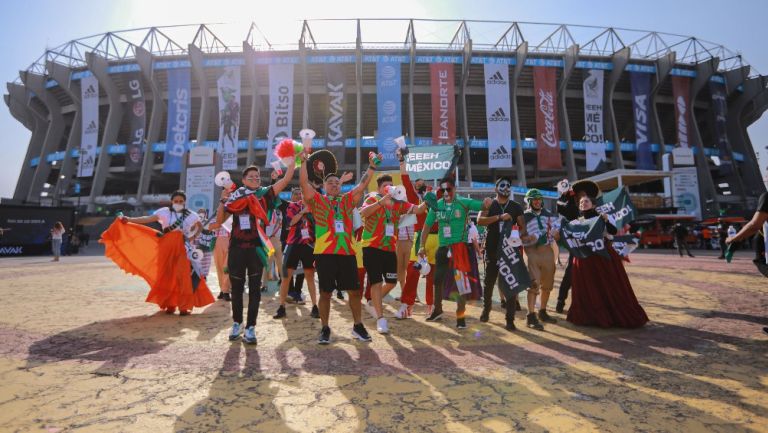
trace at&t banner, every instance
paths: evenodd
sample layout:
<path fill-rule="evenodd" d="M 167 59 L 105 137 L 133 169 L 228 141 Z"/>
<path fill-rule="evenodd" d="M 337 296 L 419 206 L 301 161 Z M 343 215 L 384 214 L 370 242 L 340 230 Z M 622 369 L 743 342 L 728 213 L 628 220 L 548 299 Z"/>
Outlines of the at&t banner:
<path fill-rule="evenodd" d="M 490 168 L 512 168 L 511 133 L 508 64 L 485 64 L 484 69 L 487 129 L 488 133 L 488 155 Z"/>
<path fill-rule="evenodd" d="M 384 61 L 380 61 L 376 63 L 378 131 L 376 138 L 379 153 L 383 154 L 382 167 L 396 167 L 398 163 L 395 153 L 396 145 L 394 139 L 402 135 L 401 94 L 401 78 L 400 63 Z"/>
<path fill-rule="evenodd" d="M 237 158 L 240 115 L 241 72 L 239 67 L 227 67 L 217 81 L 219 116 L 219 137 L 218 150 L 222 156 L 222 168 L 225 170 L 233 170 L 237 169 Z"/>
<path fill-rule="evenodd" d="M 168 79 L 168 119 L 166 141 L 162 173 L 180 173 L 184 154 L 188 147 L 190 126 L 191 106 L 190 69 L 167 69 Z"/>
<path fill-rule="evenodd" d="M 556 99 L 556 68 L 533 66 L 537 137 L 537 165 L 540 170 L 562 170 L 562 162 L 559 141 L 559 132 Z"/>

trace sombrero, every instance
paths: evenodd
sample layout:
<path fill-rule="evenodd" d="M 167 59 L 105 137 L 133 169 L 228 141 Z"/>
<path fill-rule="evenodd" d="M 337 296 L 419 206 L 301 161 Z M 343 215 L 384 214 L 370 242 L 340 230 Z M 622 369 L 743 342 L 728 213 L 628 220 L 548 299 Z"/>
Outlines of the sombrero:
<path fill-rule="evenodd" d="M 598 185 L 594 182 L 590 180 L 580 180 L 573 183 L 571 187 L 574 193 L 577 193 L 583 190 L 589 197 L 598 198 L 602 193 Z"/>
<path fill-rule="evenodd" d="M 336 173 L 338 166 L 337 161 L 333 153 L 328 150 L 324 149 L 313 152 L 307 160 L 308 179 L 316 184 L 322 184 L 326 175 L 333 173 Z"/>

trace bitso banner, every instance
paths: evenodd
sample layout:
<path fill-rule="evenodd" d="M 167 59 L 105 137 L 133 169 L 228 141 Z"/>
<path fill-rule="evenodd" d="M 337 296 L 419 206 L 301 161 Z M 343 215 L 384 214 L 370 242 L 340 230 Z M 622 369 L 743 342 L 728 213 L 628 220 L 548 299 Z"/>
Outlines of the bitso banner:
<path fill-rule="evenodd" d="M 219 116 L 219 137 L 218 150 L 222 156 L 222 168 L 225 170 L 233 170 L 237 169 L 237 162 L 239 135 L 240 113 L 241 72 L 239 67 L 227 67 L 217 81 Z"/>
<path fill-rule="evenodd" d="M 136 172 L 141 170 L 143 159 L 146 117 L 145 106 L 145 100 L 142 86 L 141 77 L 139 72 L 131 72 L 127 74 L 128 91 L 126 112 L 130 129 L 129 142 L 127 146 L 125 165 L 126 172 Z"/>
<path fill-rule="evenodd" d="M 167 69 L 168 85 L 168 101 L 166 145 L 163 162 L 162 173 L 180 173 L 184 154 L 188 147 L 191 115 L 191 84 L 190 69 Z"/>
<path fill-rule="evenodd" d="M 382 168 L 389 168 L 397 167 L 398 163 L 395 152 L 397 146 L 394 139 L 402 135 L 401 92 L 401 77 L 400 62 L 379 61 L 376 65 L 377 100 L 378 130 L 376 138 L 378 151 L 383 154 Z"/>
<path fill-rule="evenodd" d="M 343 65 L 335 64 L 328 64 L 325 66 L 326 74 L 326 88 L 328 95 L 328 114 L 326 140 L 326 146 L 335 154 L 338 164 L 344 164 L 345 149 L 344 146 L 344 116 L 346 109 L 346 100 L 345 95 L 346 77 Z"/>
<path fill-rule="evenodd" d="M 562 162 L 559 141 L 559 132 L 556 99 L 556 68 L 534 66 L 533 70 L 537 136 L 537 165 L 540 170 L 562 170 Z"/>
<path fill-rule="evenodd" d="M 588 74 L 583 83 L 583 93 L 585 124 L 586 146 L 586 171 L 604 171 L 606 158 L 605 151 L 606 146 L 605 143 L 603 123 L 603 93 L 604 71 L 593 69 L 587 71 Z"/>
<path fill-rule="evenodd" d="M 677 145 L 673 151 L 673 161 L 674 165 L 694 165 L 693 154 L 690 141 L 690 125 L 691 117 L 690 112 L 691 108 L 690 101 L 690 78 L 679 76 L 672 76 L 673 96 L 675 107 L 675 119 L 677 134 Z"/>
<path fill-rule="evenodd" d="M 90 75 L 81 79 L 82 122 L 81 139 L 78 168 L 78 177 L 89 177 L 93 176 L 96 158 L 96 150 L 98 145 L 99 125 L 99 86 L 96 77 Z"/>
<path fill-rule="evenodd" d="M 431 89 L 432 119 L 432 144 L 436 145 L 443 144 L 455 144 L 456 140 L 456 120 L 455 99 L 454 68 L 453 64 L 447 63 L 430 63 Z"/>
<path fill-rule="evenodd" d="M 294 64 L 269 64 L 269 82 L 270 86 L 269 103 L 269 116 L 268 139 L 267 166 L 269 166 L 278 159 L 274 154 L 274 145 L 286 137 L 292 137 L 293 89 Z"/>
<path fill-rule="evenodd" d="M 733 168 L 733 163 L 727 132 L 727 104 L 725 88 L 724 84 L 711 81 L 709 83 L 715 119 L 715 132 L 718 145 L 719 154 L 718 156 L 720 161 L 719 172 L 724 175 L 732 172 Z"/>
<path fill-rule="evenodd" d="M 635 138 L 637 153 L 636 165 L 637 169 L 648 170 L 654 170 L 656 167 L 652 154 L 649 125 L 649 107 L 651 75 L 646 73 L 636 72 L 630 72 L 631 87 L 633 104 L 635 130 L 636 138 Z"/>
<path fill-rule="evenodd" d="M 490 168 L 512 168 L 511 134 L 510 109 L 509 79 L 508 74 L 508 65 L 502 64 L 484 64 L 486 111 L 488 138 L 488 156 Z"/>

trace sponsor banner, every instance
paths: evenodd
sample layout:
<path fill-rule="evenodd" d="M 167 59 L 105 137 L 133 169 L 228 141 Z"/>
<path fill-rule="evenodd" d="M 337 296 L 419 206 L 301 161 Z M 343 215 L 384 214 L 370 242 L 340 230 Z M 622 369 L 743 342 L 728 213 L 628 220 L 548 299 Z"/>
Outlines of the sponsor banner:
<path fill-rule="evenodd" d="M 140 73 L 136 72 L 130 72 L 127 77 L 127 85 L 128 89 L 126 113 L 128 117 L 128 122 L 130 129 L 129 142 L 127 148 L 127 154 L 125 162 L 125 168 L 126 172 L 135 172 L 140 171 L 143 163 L 144 142 L 146 131 L 146 120 L 145 101 Z"/>
<path fill-rule="evenodd" d="M 591 171 L 604 170 L 606 159 L 605 151 L 606 145 L 604 136 L 603 119 L 603 93 L 604 71 L 596 69 L 590 69 L 583 83 L 583 91 L 586 145 L 586 170 Z"/>
<path fill-rule="evenodd" d="M 211 165 L 212 166 L 194 167 L 187 168 L 186 173 L 186 181 L 185 190 L 187 197 L 187 208 L 195 212 L 202 208 L 207 209 L 209 216 L 217 208 L 213 207 L 215 166 Z"/>
<path fill-rule="evenodd" d="M 576 257 L 585 258 L 597 254 L 606 257 L 610 255 L 606 249 L 606 243 L 604 236 L 606 225 L 600 216 L 596 216 L 588 219 L 576 219 L 567 223 L 563 220 L 561 224 L 560 231 L 561 239 L 565 244 L 570 253 Z"/>
<path fill-rule="evenodd" d="M 556 99 L 556 71 L 553 67 L 533 67 L 537 136 L 537 162 L 539 170 L 562 170 L 562 162 L 559 141 L 559 132 Z"/>
<path fill-rule="evenodd" d="M 500 226 L 501 234 L 500 232 L 501 240 L 498 244 L 497 258 L 497 263 L 499 271 L 499 287 L 504 293 L 506 299 L 516 299 L 518 294 L 528 288 L 532 282 L 526 266 L 523 260 L 522 246 L 513 247 L 506 239 L 510 237 L 515 222 L 510 220 L 502 223 Z"/>
<path fill-rule="evenodd" d="M 673 96 L 675 106 L 675 113 L 677 136 L 678 139 L 676 147 L 673 151 L 673 161 L 674 165 L 694 165 L 693 155 L 690 143 L 690 123 L 691 119 L 690 112 L 691 108 L 690 101 L 690 77 L 672 76 Z"/>
<path fill-rule="evenodd" d="M 411 179 L 438 180 L 443 179 L 450 168 L 454 154 L 454 147 L 446 145 L 444 146 L 429 146 L 409 147 L 409 152 L 406 156 L 406 168 Z"/>
<path fill-rule="evenodd" d="M 269 64 L 269 78 L 270 92 L 269 97 L 270 111 L 267 142 L 269 147 L 268 148 L 266 161 L 268 167 L 278 159 L 274 154 L 274 145 L 285 138 L 292 137 L 292 125 L 293 103 L 294 96 L 293 91 L 294 64 Z"/>
<path fill-rule="evenodd" d="M 181 173 L 182 159 L 188 147 L 189 141 L 189 133 L 191 121 L 191 90 L 190 69 L 171 69 L 167 71 L 168 83 L 168 103 L 166 143 L 163 161 L 162 173 Z"/>
<path fill-rule="evenodd" d="M 637 151 L 636 164 L 637 169 L 648 170 L 652 170 L 656 168 L 652 153 L 650 136 L 649 121 L 649 108 L 650 94 L 651 74 L 636 72 L 630 72 L 631 87 L 632 95 L 636 140 L 636 147 Z"/>
<path fill-rule="evenodd" d="M 222 169 L 227 170 L 237 170 L 238 140 L 240 116 L 241 72 L 240 67 L 227 67 L 217 81 L 219 116 L 219 135 L 218 150 L 222 155 Z"/>
<path fill-rule="evenodd" d="M 401 92 L 401 74 L 400 63 L 390 60 L 381 60 L 376 63 L 377 99 L 378 129 L 376 139 L 378 151 L 383 154 L 382 168 L 390 168 L 397 167 L 398 163 L 395 152 L 397 146 L 394 139 L 402 135 Z"/>
<path fill-rule="evenodd" d="M 727 105 L 725 85 L 720 83 L 710 81 L 709 85 L 712 98 L 712 103 L 715 120 L 714 125 L 719 154 L 718 155 L 720 161 L 719 172 L 724 175 L 732 172 L 733 168 L 733 162 L 726 128 L 727 114 Z"/>
<path fill-rule="evenodd" d="M 671 171 L 673 172 L 672 181 L 672 190 L 673 206 L 678 208 L 678 214 L 693 215 L 698 220 L 702 219 L 700 200 L 698 179 L 696 167 L 676 167 Z"/>
<path fill-rule="evenodd" d="M 99 87 L 97 78 L 91 75 L 82 78 L 81 82 L 82 122 L 81 139 L 78 168 L 78 177 L 92 177 L 95 165 L 99 131 Z"/>
<path fill-rule="evenodd" d="M 604 193 L 598 200 L 596 211 L 607 215 L 610 220 L 619 230 L 636 219 L 635 208 L 625 187 L 621 187 L 614 190 Z"/>
<path fill-rule="evenodd" d="M 346 100 L 345 95 L 346 79 L 345 70 L 342 65 L 329 65 L 325 65 L 326 81 L 326 90 L 328 94 L 328 113 L 326 145 L 334 154 L 339 164 L 345 164 L 344 131 L 344 116 L 346 109 Z"/>
<path fill-rule="evenodd" d="M 488 159 L 490 168 L 512 168 L 510 101 L 509 86 L 509 66 L 502 64 L 489 64 L 484 64 L 486 114 L 488 137 Z"/>
<path fill-rule="evenodd" d="M 447 63 L 434 63 L 430 65 L 431 87 L 432 121 L 432 144 L 455 144 L 456 140 L 456 121 L 455 98 L 454 70 L 453 64 Z"/>

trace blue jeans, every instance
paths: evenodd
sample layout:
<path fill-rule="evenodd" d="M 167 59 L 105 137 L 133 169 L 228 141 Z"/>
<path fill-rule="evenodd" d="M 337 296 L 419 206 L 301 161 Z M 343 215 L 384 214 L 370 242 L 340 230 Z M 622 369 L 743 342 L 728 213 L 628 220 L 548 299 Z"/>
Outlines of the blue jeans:
<path fill-rule="evenodd" d="M 52 239 L 52 250 L 54 257 L 59 257 L 61 253 L 61 251 L 62 239 Z"/>

